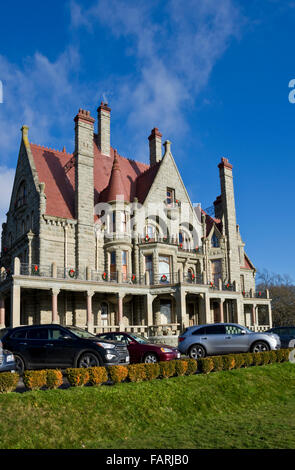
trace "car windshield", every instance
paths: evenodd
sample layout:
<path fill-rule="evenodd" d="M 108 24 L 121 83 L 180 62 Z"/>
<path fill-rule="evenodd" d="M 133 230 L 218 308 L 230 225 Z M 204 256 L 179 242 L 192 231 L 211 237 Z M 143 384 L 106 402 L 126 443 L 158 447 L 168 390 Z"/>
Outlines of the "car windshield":
<path fill-rule="evenodd" d="M 144 337 L 139 335 L 133 334 L 129 334 L 129 336 L 139 343 L 146 344 L 150 342 Z"/>
<path fill-rule="evenodd" d="M 67 327 L 68 330 L 76 336 L 80 338 L 95 338 L 96 336 L 94 334 L 90 333 L 87 331 L 77 327 Z"/>

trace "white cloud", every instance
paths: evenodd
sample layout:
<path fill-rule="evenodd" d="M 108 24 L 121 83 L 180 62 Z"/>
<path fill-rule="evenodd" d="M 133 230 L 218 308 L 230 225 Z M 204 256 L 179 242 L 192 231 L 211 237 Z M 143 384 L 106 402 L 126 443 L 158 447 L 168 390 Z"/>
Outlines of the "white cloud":
<path fill-rule="evenodd" d="M 14 169 L 9 168 L 5 166 L 0 166 L 0 235 L 2 228 L 2 223 L 6 221 L 6 213 L 9 206 L 11 193 L 14 179 L 15 171 Z"/>
<path fill-rule="evenodd" d="M 141 0 L 120 0 L 96 0 L 92 6 L 82 11 L 77 2 L 72 1 L 72 9 L 73 27 L 91 27 L 93 32 L 96 24 L 110 29 L 115 38 L 128 39 L 126 49 L 123 53 L 132 55 L 135 60 L 134 70 L 125 77 L 120 76 L 120 83 L 114 83 L 112 95 L 116 102 L 116 112 L 120 111 L 125 114 L 128 108 L 127 124 L 133 135 L 133 147 L 140 149 L 147 133 L 153 126 L 158 126 L 166 135 L 177 131 L 183 133 L 190 128 L 186 120 L 186 109 L 194 107 L 197 95 L 206 86 L 213 68 L 228 46 L 233 37 L 238 37 L 242 22 L 241 15 L 231 0 L 196 0 L 170 0 L 159 7 L 158 3 Z"/>

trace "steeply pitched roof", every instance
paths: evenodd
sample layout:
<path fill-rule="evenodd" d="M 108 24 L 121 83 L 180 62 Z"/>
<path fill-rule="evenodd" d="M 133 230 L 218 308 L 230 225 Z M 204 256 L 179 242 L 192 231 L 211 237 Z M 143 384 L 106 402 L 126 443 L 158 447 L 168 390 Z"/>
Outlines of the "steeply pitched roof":
<path fill-rule="evenodd" d="M 205 215 L 206 219 L 206 237 L 208 237 L 214 224 L 215 224 L 221 234 L 222 232 L 222 223 L 220 219 L 214 218 L 210 216 L 202 209 L 201 208 L 201 212 Z"/>
<path fill-rule="evenodd" d="M 31 150 L 40 182 L 45 182 L 46 206 L 46 215 L 75 219 L 75 171 L 73 165 L 68 165 L 68 169 L 64 168 L 73 158 L 73 154 L 62 151 L 62 152 L 47 148 L 34 144 L 30 144 Z M 124 199 L 127 201 L 133 201 L 134 197 L 138 197 L 139 201 L 143 202 L 152 183 L 157 170 L 158 164 L 151 167 L 146 164 L 125 158 L 117 154 L 117 159 L 121 177 L 120 190 L 123 190 Z M 98 136 L 94 135 L 94 205 L 100 201 L 100 194 L 109 186 L 114 159 L 114 150 L 112 147 L 109 157 L 102 154 L 96 142 Z M 137 180 L 142 174 L 141 184 L 137 184 Z M 147 172 L 151 168 L 151 173 Z M 139 193 L 139 198 L 137 195 L 137 190 Z"/>

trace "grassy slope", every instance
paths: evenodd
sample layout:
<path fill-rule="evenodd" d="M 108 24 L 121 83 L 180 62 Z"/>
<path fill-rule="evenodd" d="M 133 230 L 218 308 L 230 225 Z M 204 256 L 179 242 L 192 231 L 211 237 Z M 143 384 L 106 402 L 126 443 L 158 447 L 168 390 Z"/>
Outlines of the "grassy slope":
<path fill-rule="evenodd" d="M 135 384 L 129 383 L 112 386 L 73 388 L 62 390 L 27 392 L 23 394 L 11 393 L 0 396 L 0 448 L 159 448 L 295 448 L 295 366 L 290 363 L 285 363 L 224 372 L 212 373 L 207 376 L 201 375 L 160 380 Z"/>

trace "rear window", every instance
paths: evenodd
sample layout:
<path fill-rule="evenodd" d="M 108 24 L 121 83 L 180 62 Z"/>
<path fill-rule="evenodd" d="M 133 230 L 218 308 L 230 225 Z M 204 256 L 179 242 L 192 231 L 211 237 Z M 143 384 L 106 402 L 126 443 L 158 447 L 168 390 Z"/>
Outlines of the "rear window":
<path fill-rule="evenodd" d="M 226 333 L 225 326 L 221 325 L 213 325 L 206 328 L 206 334 L 224 334 Z"/>
<path fill-rule="evenodd" d="M 199 335 L 206 334 L 206 327 L 202 327 L 200 328 L 199 328 L 195 330 L 194 330 L 192 334 L 195 335 Z"/>
<path fill-rule="evenodd" d="M 16 339 L 24 339 L 26 338 L 27 330 L 25 329 L 21 330 L 18 330 L 14 332 L 12 332 L 11 337 L 11 338 Z"/>
<path fill-rule="evenodd" d="M 39 328 L 37 329 L 28 330 L 27 334 L 27 338 L 30 339 L 48 340 L 48 329 L 46 328 Z"/>

